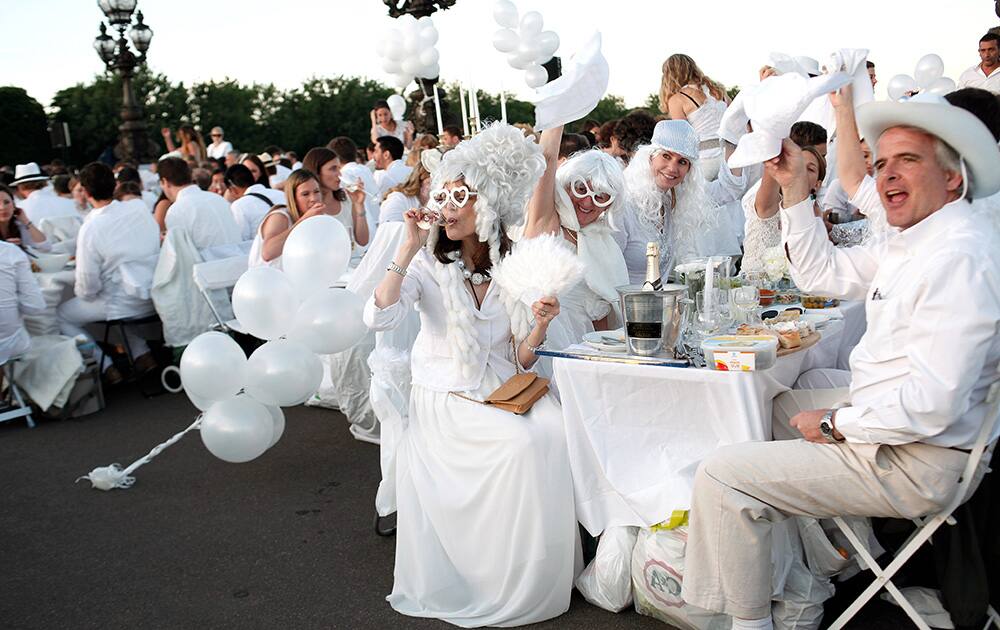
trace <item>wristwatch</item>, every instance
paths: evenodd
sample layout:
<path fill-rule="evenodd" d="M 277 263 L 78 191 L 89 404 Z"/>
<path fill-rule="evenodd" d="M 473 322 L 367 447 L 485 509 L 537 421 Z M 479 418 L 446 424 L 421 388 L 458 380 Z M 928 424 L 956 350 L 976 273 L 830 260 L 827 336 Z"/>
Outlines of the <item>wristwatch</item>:
<path fill-rule="evenodd" d="M 843 438 L 837 439 L 834 434 L 835 431 L 834 420 L 836 409 L 828 409 L 821 418 L 819 426 L 819 429 L 823 436 L 831 443 L 838 443 L 843 441 Z"/>

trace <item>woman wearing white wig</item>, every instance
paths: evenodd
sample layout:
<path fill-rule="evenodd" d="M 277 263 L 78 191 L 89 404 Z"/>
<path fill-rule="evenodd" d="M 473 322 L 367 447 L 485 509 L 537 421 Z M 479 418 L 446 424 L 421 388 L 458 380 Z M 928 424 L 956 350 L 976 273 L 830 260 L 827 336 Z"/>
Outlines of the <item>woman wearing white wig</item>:
<path fill-rule="evenodd" d="M 580 341 L 584 334 L 595 330 L 607 330 L 617 317 L 612 306 L 618 299 L 616 287 L 629 284 L 629 277 L 621 249 L 613 238 L 609 217 L 618 216 L 624 207 L 625 186 L 621 168 L 617 160 L 608 154 L 598 150 L 580 151 L 559 165 L 558 158 L 563 128 L 557 127 L 543 131 L 540 143 L 546 162 L 546 169 L 529 203 L 524 232 L 525 240 L 544 234 L 560 234 L 569 247 L 575 249 L 584 266 L 583 280 L 560 296 L 561 314 L 550 328 L 547 346 L 558 350 Z"/>
<path fill-rule="evenodd" d="M 521 220 L 525 204 L 545 165 L 539 148 L 514 127 L 496 123 L 447 153 L 434 174 L 432 194 L 443 224 L 421 229 L 427 213 L 413 209 L 404 215 L 408 235 L 365 309 L 365 323 L 375 330 L 392 329 L 415 307 L 419 312 L 421 328 L 411 352 L 412 383 L 409 424 L 400 438 L 397 456 L 398 529 L 393 590 L 387 599 L 396 611 L 412 616 L 438 618 L 463 627 L 523 625 L 555 617 L 568 610 L 578 550 L 572 483 L 559 406 L 547 395 L 521 417 L 467 399 L 481 400 L 520 370 L 530 368 L 536 361 L 535 351 L 560 308 L 555 298 L 542 298 L 529 308 L 506 294 L 489 274 L 511 247 L 505 230 Z"/>
<path fill-rule="evenodd" d="M 676 264 L 692 257 L 740 253 L 739 245 L 723 219 L 720 206 L 741 194 L 746 175 L 738 170 L 731 170 L 723 164 L 717 180 L 707 183 L 697 167 L 699 151 L 698 135 L 687 121 L 668 120 L 657 122 L 650 145 L 640 147 L 624 172 L 628 197 L 623 220 L 615 237 L 623 252 L 631 283 L 640 285 L 645 279 L 647 242 L 659 242 L 661 275 L 666 278 Z"/>

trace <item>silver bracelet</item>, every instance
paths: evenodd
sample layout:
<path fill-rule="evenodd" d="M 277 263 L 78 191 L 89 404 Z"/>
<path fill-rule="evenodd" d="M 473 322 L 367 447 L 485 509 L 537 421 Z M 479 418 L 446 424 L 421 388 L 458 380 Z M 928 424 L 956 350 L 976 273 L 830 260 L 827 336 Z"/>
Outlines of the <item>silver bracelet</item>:
<path fill-rule="evenodd" d="M 398 265 L 394 262 L 390 262 L 386 269 L 386 271 L 394 272 L 403 277 L 407 276 L 407 269 L 403 268 Z"/>
<path fill-rule="evenodd" d="M 529 343 L 527 347 L 531 352 L 531 353 L 537 356 L 537 351 L 543 348 L 545 343 L 546 338 L 542 338 L 544 339 L 536 346 L 531 346 Z"/>

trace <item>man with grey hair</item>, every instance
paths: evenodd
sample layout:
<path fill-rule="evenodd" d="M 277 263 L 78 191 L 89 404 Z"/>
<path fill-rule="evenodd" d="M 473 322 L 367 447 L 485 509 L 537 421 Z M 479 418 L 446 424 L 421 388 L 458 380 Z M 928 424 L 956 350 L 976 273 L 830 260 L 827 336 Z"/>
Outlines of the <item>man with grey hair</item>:
<path fill-rule="evenodd" d="M 224 140 L 224 132 L 221 127 L 217 126 L 212 128 L 210 135 L 212 141 L 207 148 L 207 156 L 213 160 L 225 159 L 228 153 L 233 152 L 233 147 L 231 143 Z"/>
<path fill-rule="evenodd" d="M 984 123 L 967 111 L 934 96 L 902 102 L 870 102 L 858 108 L 858 124 L 875 151 L 875 183 L 890 225 L 900 230 L 882 242 L 848 248 L 833 248 L 821 221 L 813 215 L 801 149 L 786 139 L 780 155 L 764 164 L 782 189 L 782 240 L 788 254 L 792 277 L 804 291 L 865 300 L 868 328 L 850 358 L 849 388 L 813 390 L 786 407 L 787 421 L 803 439 L 724 446 L 700 464 L 694 486 L 683 595 L 685 602 L 734 616 L 733 629 L 771 629 L 771 525 L 792 516 L 823 518 L 842 516 L 913 518 L 939 510 L 951 500 L 988 410 L 986 399 L 1000 360 L 1000 233 L 969 200 L 987 197 L 1000 190 L 1000 150 Z"/>

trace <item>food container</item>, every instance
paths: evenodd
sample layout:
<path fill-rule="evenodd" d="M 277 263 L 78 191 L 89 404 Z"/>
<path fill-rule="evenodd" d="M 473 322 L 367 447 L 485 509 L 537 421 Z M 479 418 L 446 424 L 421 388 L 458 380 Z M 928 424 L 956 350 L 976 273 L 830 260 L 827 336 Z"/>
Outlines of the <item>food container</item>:
<path fill-rule="evenodd" d="M 726 371 L 752 371 L 769 369 L 774 365 L 777 359 L 778 338 L 771 335 L 721 335 L 708 338 L 701 342 L 706 364 L 712 369 Z"/>
<path fill-rule="evenodd" d="M 620 298 L 621 315 L 625 325 L 625 336 L 629 353 L 644 356 L 651 356 L 663 352 L 672 354 L 680 328 L 683 312 L 681 301 L 686 292 L 686 286 L 669 284 L 658 291 L 642 291 L 641 285 L 626 285 L 617 288 Z"/>
<path fill-rule="evenodd" d="M 804 307 L 808 309 L 815 309 L 834 308 L 839 306 L 839 299 L 813 295 L 802 295 L 801 302 Z"/>

